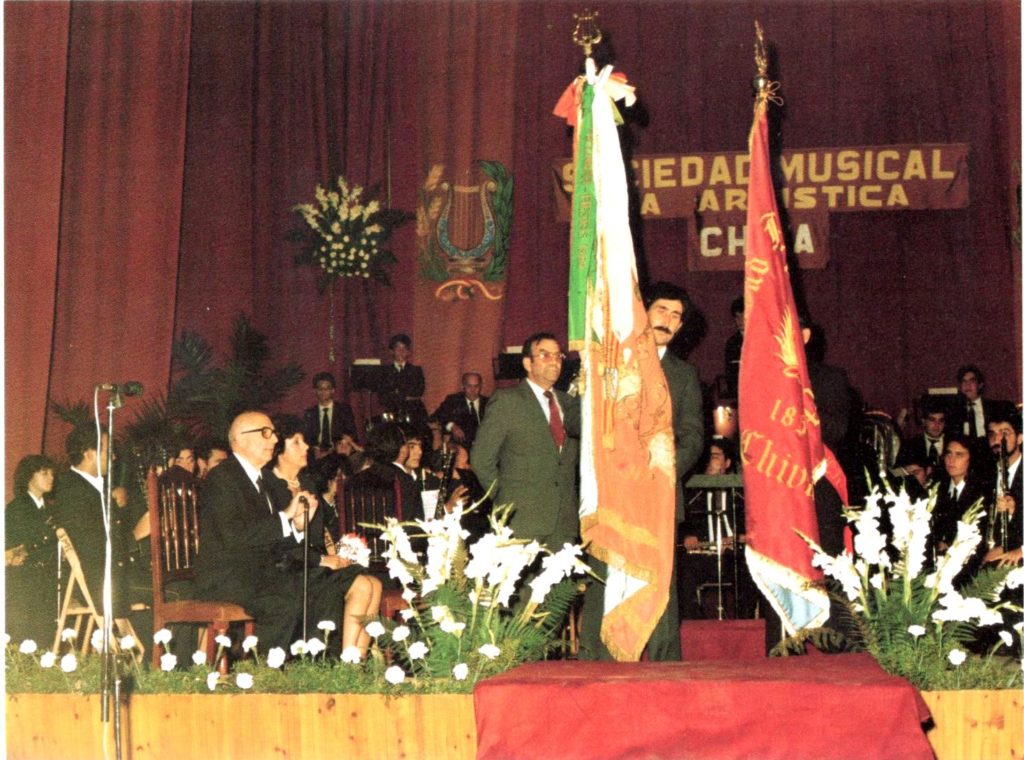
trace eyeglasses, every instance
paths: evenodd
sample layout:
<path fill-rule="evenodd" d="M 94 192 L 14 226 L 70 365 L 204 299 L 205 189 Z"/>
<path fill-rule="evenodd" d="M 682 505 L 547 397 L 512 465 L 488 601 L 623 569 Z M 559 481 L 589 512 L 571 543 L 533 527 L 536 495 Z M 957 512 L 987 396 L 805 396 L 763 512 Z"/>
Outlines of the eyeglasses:
<path fill-rule="evenodd" d="M 238 434 L 260 433 L 264 439 L 269 439 L 277 435 L 277 431 L 272 427 L 265 427 L 267 426 L 243 431 Z"/>
<path fill-rule="evenodd" d="M 539 359 L 543 361 L 554 361 L 552 360 L 563 361 L 566 357 L 565 353 L 558 352 L 550 352 L 546 350 L 538 350 L 536 354 L 534 354 L 532 358 Z"/>

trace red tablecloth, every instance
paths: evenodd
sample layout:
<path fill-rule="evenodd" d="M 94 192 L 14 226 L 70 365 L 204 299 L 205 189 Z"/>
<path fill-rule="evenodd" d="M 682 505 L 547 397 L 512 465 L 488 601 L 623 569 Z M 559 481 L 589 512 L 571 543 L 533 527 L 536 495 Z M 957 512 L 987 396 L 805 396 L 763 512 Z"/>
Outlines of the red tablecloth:
<path fill-rule="evenodd" d="M 748 658 L 765 658 L 765 621 L 761 619 L 733 619 L 731 620 L 685 620 L 681 622 L 680 636 L 683 661 L 734 660 Z"/>
<path fill-rule="evenodd" d="M 798 759 L 853 758 L 931 759 L 933 755 L 920 723 L 930 715 L 916 689 L 904 680 L 886 674 L 868 654 L 772 658 L 739 662 L 645 663 L 547 662 L 527 665 L 478 683 L 474 693 L 478 741 L 478 758 L 581 758 L 758 758 Z"/>

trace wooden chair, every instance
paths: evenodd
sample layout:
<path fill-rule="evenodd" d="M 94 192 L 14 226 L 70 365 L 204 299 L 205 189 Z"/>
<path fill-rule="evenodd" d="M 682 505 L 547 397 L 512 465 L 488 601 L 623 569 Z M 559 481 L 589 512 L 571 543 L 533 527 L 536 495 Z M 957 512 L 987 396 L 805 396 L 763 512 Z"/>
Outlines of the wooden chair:
<path fill-rule="evenodd" d="M 244 623 L 246 636 L 254 634 L 254 619 L 240 606 L 230 602 L 190 598 L 195 594 L 193 564 L 199 551 L 198 484 L 194 476 L 181 468 L 173 467 L 158 477 L 152 471 L 147 480 L 153 588 L 153 626 L 155 631 L 176 623 L 205 625 L 205 649 L 208 663 L 213 661 L 216 649 L 215 636 L 226 634 L 231 623 Z M 158 667 L 162 646 L 154 643 L 152 659 L 154 667 Z M 178 584 L 177 594 L 185 598 L 169 598 L 168 584 Z M 218 664 L 221 673 L 227 673 L 227 655 L 225 651 Z"/>
<path fill-rule="evenodd" d="M 400 522 L 403 518 L 401 487 L 397 477 L 389 481 L 379 478 L 375 472 L 367 470 L 339 482 L 336 502 L 339 506 L 338 512 L 340 534 L 357 533 L 365 538 L 371 551 L 369 570 L 380 577 L 387 578 L 387 571 L 383 557 L 384 544 L 379 529 L 364 527 L 364 523 L 382 524 L 387 517 L 396 517 Z M 380 615 L 386 619 L 393 619 L 399 610 L 409 607 L 400 590 L 385 588 L 382 595 Z"/>
<path fill-rule="evenodd" d="M 58 653 L 64 628 L 72 627 L 76 634 L 76 640 L 80 645 L 80 653 L 84 656 L 91 647 L 92 631 L 101 629 L 103 624 L 102 614 L 98 611 L 87 585 L 79 556 L 67 532 L 62 528 L 56 528 L 56 534 L 63 558 L 69 568 L 67 584 L 63 596 L 52 650 L 54 654 Z M 145 651 L 144 643 L 140 640 L 129 618 L 116 618 L 113 622 L 119 637 L 131 635 L 135 642 L 131 652 L 138 662 L 142 661 Z M 110 642 L 112 651 L 122 651 L 118 637 L 112 636 Z M 147 605 L 139 603 L 132 605 L 132 610 L 145 610 Z M 84 636 L 81 629 L 83 621 L 86 622 Z M 68 625 L 73 619 L 73 626 Z"/>

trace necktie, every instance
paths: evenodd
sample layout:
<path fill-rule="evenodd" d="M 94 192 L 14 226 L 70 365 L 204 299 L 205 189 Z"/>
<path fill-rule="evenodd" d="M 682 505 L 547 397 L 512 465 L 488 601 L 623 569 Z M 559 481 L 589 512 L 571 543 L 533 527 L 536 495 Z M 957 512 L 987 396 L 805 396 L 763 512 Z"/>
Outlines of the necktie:
<path fill-rule="evenodd" d="M 564 442 L 565 437 L 565 433 L 559 409 L 553 394 L 550 390 L 543 393 L 548 400 L 550 416 L 549 417 L 549 426 L 551 434 L 557 448 L 560 450 Z"/>
<path fill-rule="evenodd" d="M 975 412 L 975 402 L 968 402 L 967 409 L 969 430 L 968 431 L 970 436 L 975 438 L 977 435 L 977 430 Z"/>
<path fill-rule="evenodd" d="M 262 476 L 259 474 L 256 480 L 256 485 L 258 492 L 267 505 L 270 512 L 273 514 L 274 510 L 270 500 L 269 495 L 265 490 L 263 485 Z"/>
<path fill-rule="evenodd" d="M 319 446 L 322 450 L 330 447 L 330 420 L 327 407 L 322 408 L 322 415 Z"/>
<path fill-rule="evenodd" d="M 476 401 L 468 401 L 469 406 L 469 410 L 473 419 L 477 422 L 479 422 L 479 416 L 477 412 Z"/>
<path fill-rule="evenodd" d="M 929 444 L 928 457 L 930 461 L 935 462 L 938 460 L 938 454 L 935 439 L 929 439 Z"/>

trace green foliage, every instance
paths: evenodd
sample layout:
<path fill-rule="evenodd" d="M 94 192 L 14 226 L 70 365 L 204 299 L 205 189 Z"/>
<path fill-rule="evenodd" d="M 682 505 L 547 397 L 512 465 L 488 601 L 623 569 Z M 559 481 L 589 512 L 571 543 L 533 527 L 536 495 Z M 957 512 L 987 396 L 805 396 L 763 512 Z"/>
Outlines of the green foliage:
<path fill-rule="evenodd" d="M 511 174 L 502 163 L 494 161 L 480 161 L 483 172 L 498 186 L 493 199 L 493 210 L 495 222 L 496 236 L 493 256 L 483 276 L 484 281 L 503 281 L 507 264 L 512 222 L 513 198 L 513 180 Z"/>

